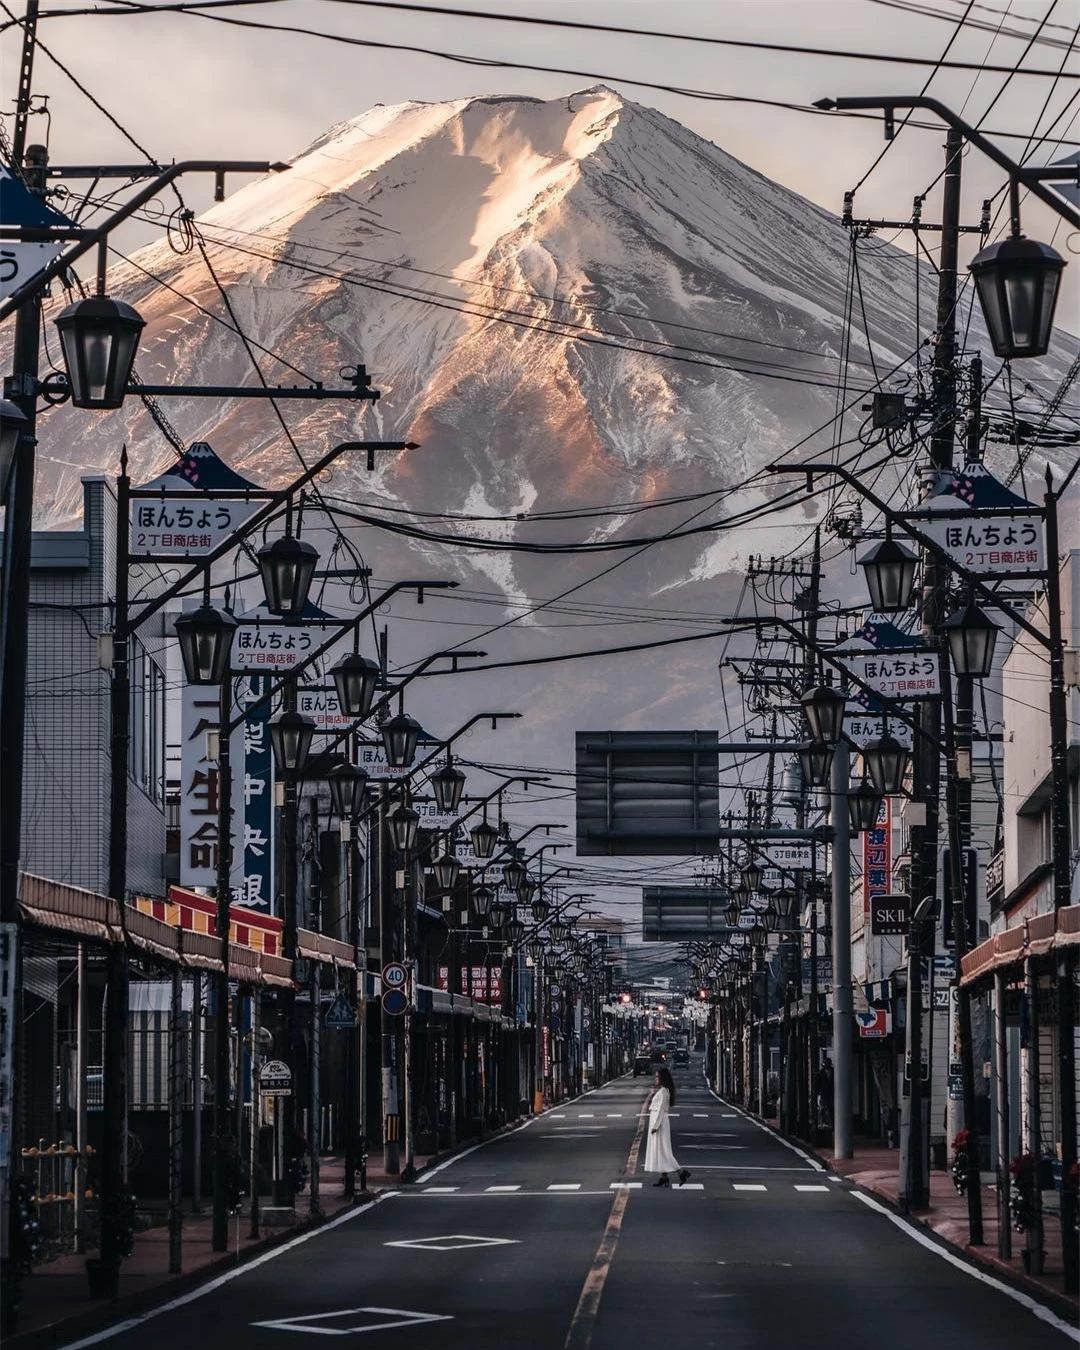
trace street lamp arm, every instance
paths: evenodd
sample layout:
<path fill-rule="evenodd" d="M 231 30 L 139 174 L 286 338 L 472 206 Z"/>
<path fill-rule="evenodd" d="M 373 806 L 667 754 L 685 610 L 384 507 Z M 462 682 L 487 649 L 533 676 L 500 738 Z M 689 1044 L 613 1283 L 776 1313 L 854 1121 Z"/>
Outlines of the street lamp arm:
<path fill-rule="evenodd" d="M 431 763 L 442 750 L 448 749 L 453 743 L 464 735 L 475 725 L 480 722 L 490 720 L 492 730 L 496 730 L 498 719 L 518 719 L 523 715 L 519 712 L 481 712 L 474 715 L 449 736 L 438 742 L 426 758 L 414 766 L 412 772 L 417 772 Z"/>
<path fill-rule="evenodd" d="M 501 795 L 511 784 L 520 783 L 526 786 L 536 783 L 542 783 L 550 781 L 547 777 L 534 775 L 524 776 L 515 775 L 504 779 L 501 784 L 490 793 L 481 798 L 467 800 L 474 803 L 469 811 L 459 817 L 457 824 L 461 825 L 497 797 Z"/>
<path fill-rule="evenodd" d="M 936 99 L 924 96 L 853 96 L 834 99 L 824 98 L 813 103 L 814 108 L 825 111 L 849 111 L 881 108 L 886 114 L 886 138 L 891 139 L 891 113 L 897 108 L 929 111 L 953 128 L 1007 173 L 1013 186 L 1021 182 L 1035 196 L 1076 228 L 1080 228 L 1080 211 L 1041 186 L 1043 181 L 1077 181 L 1077 166 L 1033 169 L 1017 163 L 997 147 L 988 137 Z M 1018 219 L 1014 225 L 1019 229 Z"/>
<path fill-rule="evenodd" d="M 0 321 L 16 311 L 28 300 L 42 291 L 50 281 L 70 268 L 73 263 L 103 241 L 107 235 L 165 187 L 184 174 L 210 172 L 219 175 L 230 173 L 257 174 L 286 171 L 290 166 L 279 162 L 189 160 L 176 163 L 161 171 L 95 229 L 79 233 L 80 237 L 47 266 L 13 291 L 0 305 Z"/>
<path fill-rule="evenodd" d="M 562 829 L 566 828 L 565 824 L 559 823 L 539 823 L 533 825 L 522 834 L 515 839 L 507 841 L 507 846 L 513 848 L 520 847 L 524 840 L 537 830 L 542 829 L 549 832 L 553 829 Z"/>
<path fill-rule="evenodd" d="M 1003 600 L 984 582 L 943 550 L 939 544 L 919 530 L 905 518 L 895 513 L 854 475 L 842 467 L 826 463 L 804 463 L 797 465 L 768 465 L 767 471 L 773 473 L 805 473 L 809 484 L 816 474 L 831 474 L 840 478 L 878 510 L 889 525 L 898 529 L 919 544 L 964 580 L 971 589 L 1041 644 L 1049 651 L 1052 641 L 1018 610 Z M 1033 505 L 1033 511 L 1045 514 L 1043 509 Z"/>

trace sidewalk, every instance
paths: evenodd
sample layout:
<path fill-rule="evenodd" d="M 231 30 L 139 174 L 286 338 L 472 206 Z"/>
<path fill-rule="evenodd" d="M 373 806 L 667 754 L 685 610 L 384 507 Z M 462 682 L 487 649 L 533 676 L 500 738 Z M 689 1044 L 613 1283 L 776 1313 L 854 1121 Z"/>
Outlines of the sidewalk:
<path fill-rule="evenodd" d="M 311 1197 L 306 1191 L 296 1199 L 296 1223 L 285 1228 L 260 1228 L 260 1237 L 251 1239 L 248 1209 L 230 1221 L 228 1253 L 212 1251 L 210 1199 L 206 1198 L 200 1214 L 184 1213 L 181 1273 L 169 1273 L 169 1238 L 166 1226 L 156 1226 L 137 1233 L 133 1255 L 122 1263 L 119 1298 L 102 1301 L 89 1297 L 84 1255 L 65 1255 L 37 1266 L 23 1280 L 17 1333 L 4 1338 L 5 1350 L 41 1350 L 71 1342 L 183 1292 L 340 1214 L 365 1198 L 358 1193 L 355 1203 L 344 1198 L 344 1159 L 330 1156 L 321 1160 L 319 1193 L 321 1214 L 311 1221 Z M 380 1159 L 368 1165 L 366 1198 L 398 1183 L 383 1172 Z M 418 1169 L 430 1160 L 417 1157 Z"/>
<path fill-rule="evenodd" d="M 1037 1277 L 1026 1273 L 1021 1253 L 1029 1235 L 1012 1231 L 1012 1256 L 1006 1260 L 998 1255 L 999 1224 L 996 1187 L 982 1185 L 983 1244 L 975 1247 L 968 1243 L 968 1199 L 957 1192 L 948 1171 L 930 1171 L 930 1207 L 906 1214 L 908 1219 L 929 1229 L 947 1245 L 983 1269 L 1033 1297 L 1076 1324 L 1080 1319 L 1080 1299 L 1065 1293 L 1060 1228 L 1056 1214 L 1047 1216 L 1044 1226 L 1045 1271 Z M 899 1151 L 858 1140 L 854 1159 L 838 1160 L 803 1140 L 792 1140 L 836 1175 L 841 1176 L 884 1201 L 891 1208 L 899 1212 Z M 779 1134 L 778 1121 L 767 1118 L 764 1123 Z"/>

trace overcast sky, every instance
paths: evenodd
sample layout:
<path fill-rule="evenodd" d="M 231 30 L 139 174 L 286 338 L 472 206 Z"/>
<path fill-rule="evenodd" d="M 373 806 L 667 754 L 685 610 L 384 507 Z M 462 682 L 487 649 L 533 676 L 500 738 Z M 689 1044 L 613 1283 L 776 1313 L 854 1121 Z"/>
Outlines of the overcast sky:
<path fill-rule="evenodd" d="M 342 0 L 281 0 L 227 11 L 227 16 L 483 58 L 573 69 L 569 75 L 464 65 L 435 55 L 340 45 L 305 35 L 256 32 L 184 14 L 45 18 L 41 39 L 149 153 L 164 161 L 198 156 L 288 158 L 333 124 L 376 104 L 507 92 L 554 98 L 603 79 L 628 97 L 655 106 L 768 175 L 838 212 L 844 191 L 860 180 L 883 146 L 880 122 L 857 122 L 739 103 L 717 102 L 635 86 L 632 79 L 807 104 L 827 94 L 919 93 L 930 68 L 719 47 L 686 41 L 596 34 L 470 18 L 376 10 Z M 657 29 L 674 34 L 722 37 L 938 58 L 946 47 L 967 0 L 919 0 L 941 17 L 924 16 L 877 0 L 560 0 L 471 0 L 471 8 L 502 16 L 513 12 Z M 1067 57 L 1062 81 L 1016 76 L 985 117 L 989 130 L 1027 134 L 1046 130 L 1064 109 L 1049 146 L 1035 151 L 1034 163 L 1058 158 L 1059 141 L 1075 146 L 1080 61 L 1065 50 L 1080 18 L 1075 0 L 982 0 L 971 9 L 972 21 L 1029 32 L 1051 11 L 1041 34 L 1056 45 L 1034 45 L 1024 64 L 1056 71 Z M 54 162 L 130 162 L 138 153 L 41 52 L 34 73 L 34 90 L 49 96 L 51 156 Z M 907 129 L 858 193 L 858 215 L 903 217 L 941 168 L 943 136 L 937 131 Z M 1003 75 L 944 70 L 935 75 L 929 92 L 978 122 L 1005 82 Z M 953 43 L 948 59 L 1012 66 L 1024 52 L 1024 40 L 968 26 Z M 965 218 L 977 222 L 980 199 L 999 190 L 1002 175 L 978 154 L 969 153 L 965 169 Z M 1080 241 L 1043 208 L 1025 211 L 1025 232 L 1080 251 Z M 11 108 L 16 86 L 18 33 L 3 37 L 3 106 Z M 83 0 L 41 0 L 45 10 L 83 8 Z M 1024 140 L 1001 140 L 1003 149 L 1020 155 Z M 193 203 L 207 200 L 193 183 L 184 192 Z M 47 131 L 42 117 L 32 122 L 33 140 Z M 936 198 L 931 198 L 924 218 L 936 219 Z"/>

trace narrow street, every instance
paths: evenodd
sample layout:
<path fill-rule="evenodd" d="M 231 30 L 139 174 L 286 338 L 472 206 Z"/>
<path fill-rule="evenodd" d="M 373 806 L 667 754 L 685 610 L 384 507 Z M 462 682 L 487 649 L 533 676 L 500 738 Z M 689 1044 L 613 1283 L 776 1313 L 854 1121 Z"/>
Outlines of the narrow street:
<path fill-rule="evenodd" d="M 291 1336 L 366 1336 L 365 1345 L 500 1350 L 513 1343 L 539 1350 L 609 1350 L 643 1343 L 731 1350 L 809 1350 L 857 1344 L 870 1327 L 878 1350 L 910 1350 L 911 1345 L 1052 1348 L 1070 1340 L 1069 1328 L 1045 1312 L 1038 1314 L 920 1243 L 841 1182 L 706 1090 L 697 1058 L 680 1072 L 672 1128 L 675 1156 L 694 1173 L 686 1186 L 657 1190 L 643 1171 L 643 1117 L 651 1081 L 624 1077 L 430 1171 L 414 1188 L 388 1193 L 373 1205 L 151 1315 L 77 1344 L 108 1342 L 118 1350 L 155 1349 L 288 1346 Z"/>

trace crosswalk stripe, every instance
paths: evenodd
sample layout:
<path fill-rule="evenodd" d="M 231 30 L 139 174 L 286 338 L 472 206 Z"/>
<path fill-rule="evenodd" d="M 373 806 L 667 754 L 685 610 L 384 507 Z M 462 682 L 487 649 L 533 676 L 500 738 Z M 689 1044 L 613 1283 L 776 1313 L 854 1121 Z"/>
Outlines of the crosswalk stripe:
<path fill-rule="evenodd" d="M 693 1113 L 693 1117 L 703 1119 L 708 1118 L 708 1113 Z"/>
<path fill-rule="evenodd" d="M 581 1119 L 591 1119 L 595 1118 L 595 1113 L 579 1113 L 578 1118 Z"/>
<path fill-rule="evenodd" d="M 622 1112 L 618 1113 L 607 1113 L 607 1118 L 622 1118 Z"/>
<path fill-rule="evenodd" d="M 547 1187 L 548 1191 L 577 1191 L 581 1189 L 581 1183 L 569 1183 L 567 1184 L 552 1184 Z"/>
<path fill-rule="evenodd" d="M 521 1189 L 521 1185 L 510 1185 L 506 1186 L 498 1185 L 485 1188 L 486 1193 L 507 1193 L 516 1192 Z"/>
<path fill-rule="evenodd" d="M 732 1189 L 736 1191 L 745 1191 L 764 1192 L 767 1188 L 764 1184 L 748 1183 L 732 1183 Z"/>
<path fill-rule="evenodd" d="M 427 1186 L 425 1194 L 449 1194 L 457 1192 L 460 1188 L 456 1186 Z"/>
<path fill-rule="evenodd" d="M 696 1190 L 703 1191 L 704 1187 L 703 1183 L 673 1183 L 673 1189 L 684 1190 Z"/>
<path fill-rule="evenodd" d="M 795 1184 L 794 1189 L 799 1192 L 823 1192 L 828 1193 L 830 1188 L 824 1185 L 803 1185 Z"/>
<path fill-rule="evenodd" d="M 610 1184 L 609 1189 L 642 1189 L 643 1182 L 615 1182 Z"/>

